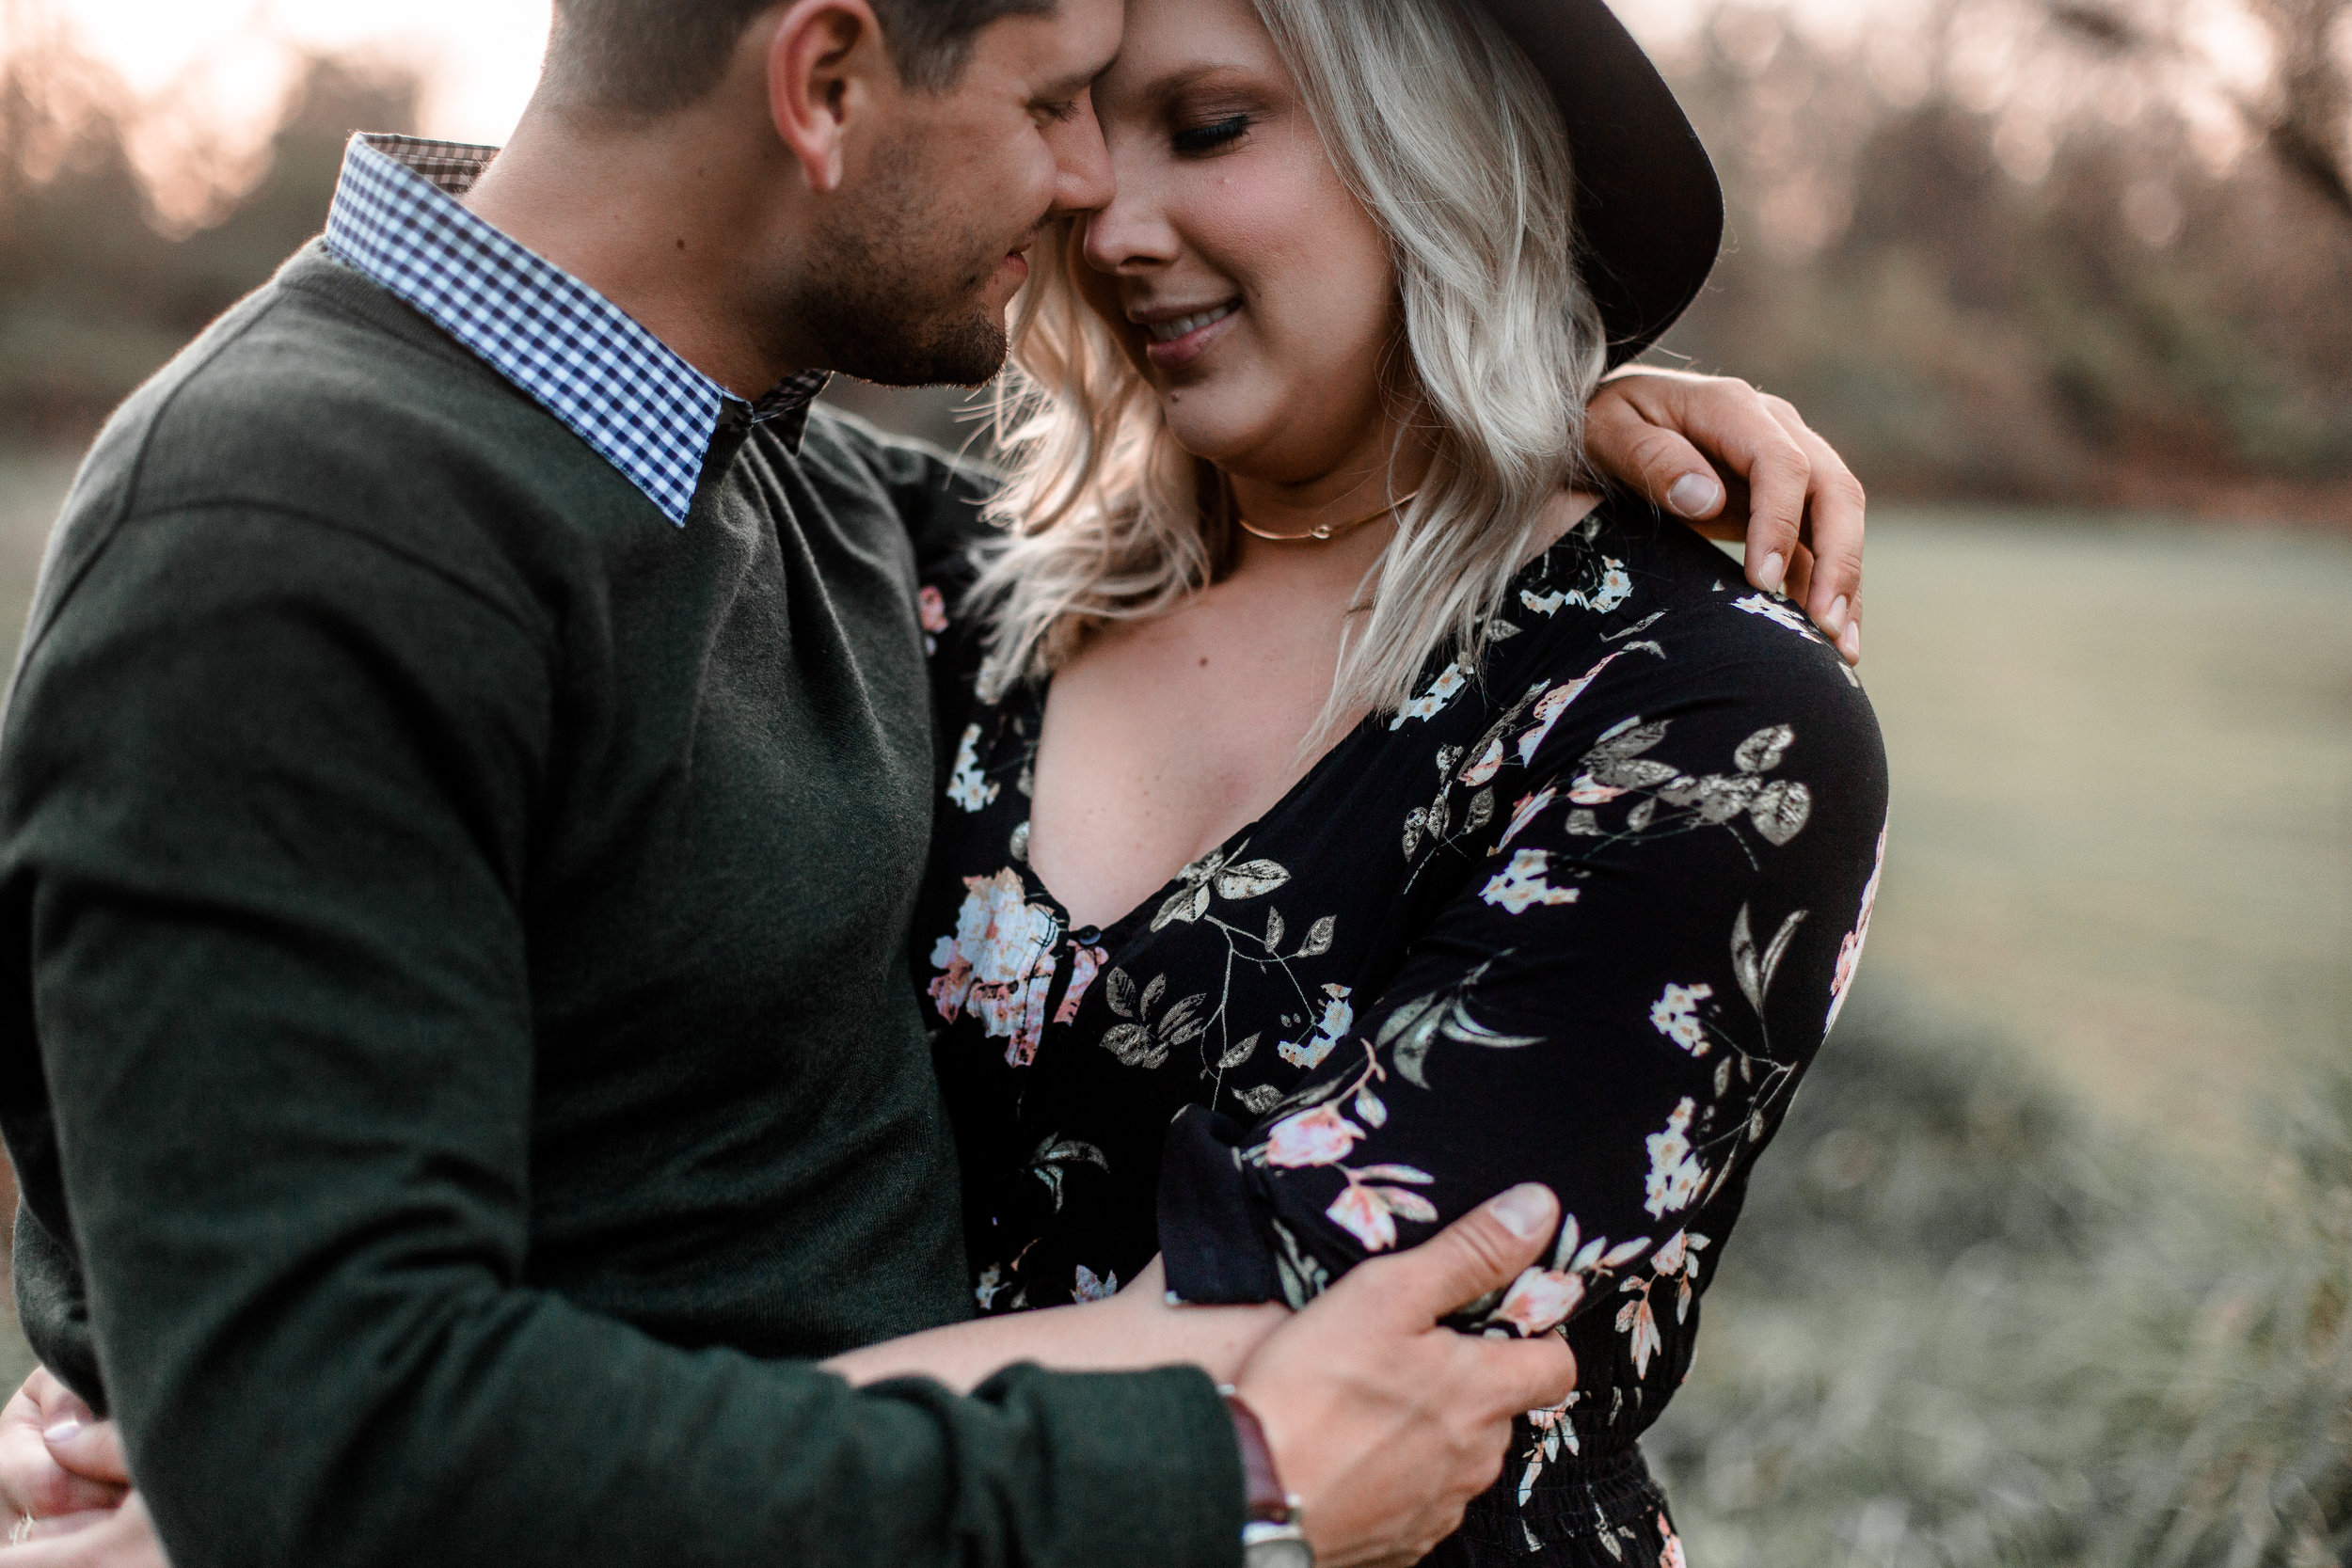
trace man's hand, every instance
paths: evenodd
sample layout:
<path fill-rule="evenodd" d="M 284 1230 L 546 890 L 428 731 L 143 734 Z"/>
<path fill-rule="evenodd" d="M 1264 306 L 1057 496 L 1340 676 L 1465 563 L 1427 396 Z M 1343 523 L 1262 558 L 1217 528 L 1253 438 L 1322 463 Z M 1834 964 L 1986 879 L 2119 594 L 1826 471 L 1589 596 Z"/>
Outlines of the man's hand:
<path fill-rule="evenodd" d="M 1738 380 L 1645 367 L 1614 374 L 1603 383 L 1588 407 L 1587 450 L 1601 471 L 1712 537 L 1746 540 L 1746 577 L 1758 588 L 1796 599 L 1851 664 L 1860 661 L 1861 584 L 1866 498 L 1862 486 L 1835 451 L 1805 424 L 1792 405 Z M 1729 492 L 1709 460 L 1729 474 Z"/>
<path fill-rule="evenodd" d="M 1459 1526 L 1466 1504 L 1500 1476 L 1512 1419 L 1518 1413 L 1560 1403 L 1575 1384 L 1575 1358 L 1559 1337 L 1515 1340 L 1476 1338 L 1436 1326 L 1438 1319 L 1509 1283 L 1539 1256 L 1558 1227 L 1558 1202 L 1546 1188 L 1531 1185 L 1513 1188 L 1416 1249 L 1360 1264 L 1269 1337 L 1244 1364 L 1235 1388 L 1263 1424 L 1281 1482 L 1302 1499 L 1305 1527 L 1320 1568 L 1405 1568 Z"/>

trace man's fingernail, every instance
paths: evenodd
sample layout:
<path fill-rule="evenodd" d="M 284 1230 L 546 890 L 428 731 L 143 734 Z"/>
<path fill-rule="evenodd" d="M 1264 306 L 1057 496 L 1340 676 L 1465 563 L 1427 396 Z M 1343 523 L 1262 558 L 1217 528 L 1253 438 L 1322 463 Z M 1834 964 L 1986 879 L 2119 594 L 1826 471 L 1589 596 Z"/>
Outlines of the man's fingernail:
<path fill-rule="evenodd" d="M 1527 1183 L 1512 1188 L 1492 1200 L 1489 1207 L 1495 1217 L 1512 1233 L 1523 1240 L 1534 1240 L 1548 1232 L 1556 1217 L 1556 1203 L 1549 1189 L 1540 1184 Z"/>
<path fill-rule="evenodd" d="M 1780 552 L 1773 552 L 1764 557 L 1757 574 L 1757 585 L 1766 592 L 1777 595 L 1782 592 L 1786 574 L 1786 560 Z"/>
<path fill-rule="evenodd" d="M 1823 616 L 1823 626 L 1834 638 L 1842 638 L 1847 628 L 1849 600 L 1844 594 L 1834 599 Z"/>
<path fill-rule="evenodd" d="M 77 1419 L 67 1419 L 45 1430 L 42 1434 L 45 1443 L 53 1447 L 61 1446 L 71 1442 L 84 1432 L 84 1423 Z"/>
<path fill-rule="evenodd" d="M 1712 476 L 1691 472 L 1677 480 L 1668 493 L 1668 503 L 1677 514 L 1690 518 L 1699 518 L 1708 515 L 1718 503 L 1722 495 L 1721 485 Z"/>

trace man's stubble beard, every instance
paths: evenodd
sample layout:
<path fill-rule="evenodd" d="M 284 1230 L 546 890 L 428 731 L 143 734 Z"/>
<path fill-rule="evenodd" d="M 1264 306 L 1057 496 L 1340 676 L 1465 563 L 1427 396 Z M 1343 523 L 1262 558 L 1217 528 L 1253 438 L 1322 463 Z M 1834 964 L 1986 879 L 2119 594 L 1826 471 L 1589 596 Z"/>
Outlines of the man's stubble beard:
<path fill-rule="evenodd" d="M 801 329 L 818 348 L 820 366 L 882 385 L 977 387 L 1001 371 L 1009 349 L 1006 331 L 979 297 L 1006 250 L 963 230 L 923 171 L 915 150 L 903 142 L 882 152 L 865 200 L 830 215 L 818 230 L 815 261 L 791 305 Z"/>

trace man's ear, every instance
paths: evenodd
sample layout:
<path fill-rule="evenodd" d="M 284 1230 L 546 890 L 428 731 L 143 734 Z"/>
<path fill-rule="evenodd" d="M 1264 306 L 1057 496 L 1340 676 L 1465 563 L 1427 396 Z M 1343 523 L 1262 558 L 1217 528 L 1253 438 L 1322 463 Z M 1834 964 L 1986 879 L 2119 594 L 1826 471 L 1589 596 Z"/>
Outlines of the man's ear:
<path fill-rule="evenodd" d="M 849 138 L 880 112 L 884 96 L 897 86 L 897 75 L 868 0 L 793 0 L 771 24 L 767 52 L 769 110 L 777 134 L 801 163 L 813 190 L 828 193 L 838 189 L 846 176 Z"/>

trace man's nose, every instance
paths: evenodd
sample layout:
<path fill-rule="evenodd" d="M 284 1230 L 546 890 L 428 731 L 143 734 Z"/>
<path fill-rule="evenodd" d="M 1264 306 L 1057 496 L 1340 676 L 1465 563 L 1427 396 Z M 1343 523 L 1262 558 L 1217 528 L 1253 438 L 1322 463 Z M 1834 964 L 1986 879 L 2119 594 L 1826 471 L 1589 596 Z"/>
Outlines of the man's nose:
<path fill-rule="evenodd" d="M 1116 192 L 1110 158 L 1089 94 L 1081 100 L 1079 111 L 1061 128 L 1056 150 L 1057 167 L 1055 215 L 1065 216 L 1092 213 L 1109 204 Z"/>

